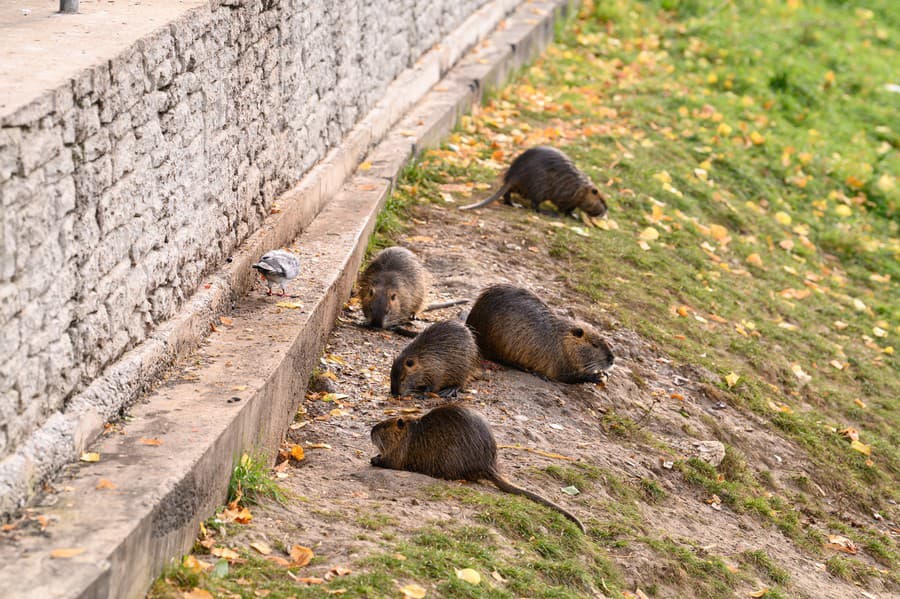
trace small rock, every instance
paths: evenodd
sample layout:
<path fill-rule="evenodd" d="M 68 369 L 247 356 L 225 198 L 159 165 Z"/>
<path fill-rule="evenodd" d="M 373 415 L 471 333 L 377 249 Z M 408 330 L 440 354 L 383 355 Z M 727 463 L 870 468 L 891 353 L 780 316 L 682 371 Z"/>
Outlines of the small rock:
<path fill-rule="evenodd" d="M 716 467 L 724 460 L 725 454 L 725 448 L 724 444 L 718 441 L 694 441 L 692 444 L 692 454 L 712 466 Z"/>

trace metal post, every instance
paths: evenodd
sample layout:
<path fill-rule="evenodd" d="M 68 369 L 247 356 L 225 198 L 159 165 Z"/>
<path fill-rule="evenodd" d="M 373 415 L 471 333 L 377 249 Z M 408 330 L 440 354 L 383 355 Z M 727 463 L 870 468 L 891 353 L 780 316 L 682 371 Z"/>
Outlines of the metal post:
<path fill-rule="evenodd" d="M 79 9 L 79 0 L 60 0 L 60 13 L 64 13 L 71 14 L 77 13 Z"/>

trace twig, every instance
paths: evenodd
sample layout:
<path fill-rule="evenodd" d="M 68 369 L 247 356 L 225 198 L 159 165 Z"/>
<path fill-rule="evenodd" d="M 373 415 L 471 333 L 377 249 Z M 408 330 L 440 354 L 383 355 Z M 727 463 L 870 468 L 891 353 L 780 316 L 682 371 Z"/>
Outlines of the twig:
<path fill-rule="evenodd" d="M 574 462 L 578 460 L 573 458 L 559 454 L 544 451 L 539 449 L 529 448 L 517 444 L 515 445 L 498 445 L 498 448 L 515 449 L 534 453 L 548 458 L 565 460 Z"/>

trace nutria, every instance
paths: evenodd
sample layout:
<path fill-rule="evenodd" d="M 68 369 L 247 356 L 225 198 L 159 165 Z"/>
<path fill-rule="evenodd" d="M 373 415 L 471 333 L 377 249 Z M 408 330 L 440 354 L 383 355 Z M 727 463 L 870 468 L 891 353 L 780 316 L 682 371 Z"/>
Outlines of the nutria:
<path fill-rule="evenodd" d="M 577 524 L 582 532 L 586 532 L 585 526 L 578 518 L 560 506 L 534 493 L 516 486 L 505 479 L 500 473 L 497 466 L 497 446 L 489 424 L 485 418 L 473 410 L 454 404 L 435 408 L 420 417 L 405 416 L 385 420 L 375 425 L 371 432 L 371 440 L 380 453 L 370 460 L 373 466 L 416 472 L 437 478 L 452 480 L 461 479 L 474 482 L 484 479 L 491 481 L 502 491 L 523 496 L 556 510 Z"/>
<path fill-rule="evenodd" d="M 259 262 L 255 263 L 251 267 L 259 272 L 262 277 L 266 280 L 267 288 L 267 295 L 272 295 L 272 286 L 278 284 L 281 289 L 281 295 L 285 296 L 285 282 L 295 278 L 299 273 L 299 267 L 300 263 L 299 258 L 295 255 L 283 250 L 273 250 L 265 254 L 261 257 Z"/>
<path fill-rule="evenodd" d="M 445 397 L 451 396 L 464 387 L 469 380 L 475 373 L 479 363 L 479 354 L 473 335 L 467 326 L 461 322 L 453 320 L 446 320 L 432 325 L 418 335 L 400 354 L 394 361 L 391 370 L 391 395 L 405 395 L 415 392 L 424 393 L 437 393 Z"/>
<path fill-rule="evenodd" d="M 389 328 L 410 320 L 424 309 L 431 276 L 413 252 L 403 247 L 391 247 L 382 250 L 376 255 L 360 277 L 358 285 L 361 304 L 368 325 L 375 328 Z"/>
<path fill-rule="evenodd" d="M 605 379 L 605 372 L 612 367 L 614 359 L 611 349 L 590 324 L 558 315 L 544 302 L 530 291 L 507 284 L 489 286 L 479 295 L 466 320 L 466 324 L 472 329 L 482 356 L 486 359 L 535 373 L 550 379 L 566 383 L 600 382 Z"/>
<path fill-rule="evenodd" d="M 544 201 L 551 201 L 560 212 L 571 215 L 577 207 L 591 216 L 604 216 L 607 212 L 607 204 L 598 189 L 584 173 L 578 169 L 567 155 L 552 147 L 538 146 L 529 149 L 517 156 L 503 176 L 503 184 L 499 190 L 488 198 L 480 202 L 461 207 L 464 210 L 483 207 L 495 201 L 502 196 L 506 204 L 512 204 L 511 194 L 515 193 L 531 203 L 532 207 L 536 212 Z"/>

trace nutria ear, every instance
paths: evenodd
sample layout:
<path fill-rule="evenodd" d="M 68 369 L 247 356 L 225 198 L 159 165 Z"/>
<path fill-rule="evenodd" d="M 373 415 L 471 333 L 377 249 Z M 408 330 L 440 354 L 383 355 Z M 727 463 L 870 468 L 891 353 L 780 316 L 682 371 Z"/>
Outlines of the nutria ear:
<path fill-rule="evenodd" d="M 582 338 L 584 335 L 584 331 L 581 327 L 577 327 L 571 330 L 572 334 L 577 338 Z"/>
<path fill-rule="evenodd" d="M 400 429 L 404 428 L 406 423 L 404 419 L 401 418 L 397 420 L 397 427 Z"/>
<path fill-rule="evenodd" d="M 415 364 L 415 360 L 412 358 L 407 358 L 405 362 L 406 367 L 410 368 L 414 366 Z"/>

